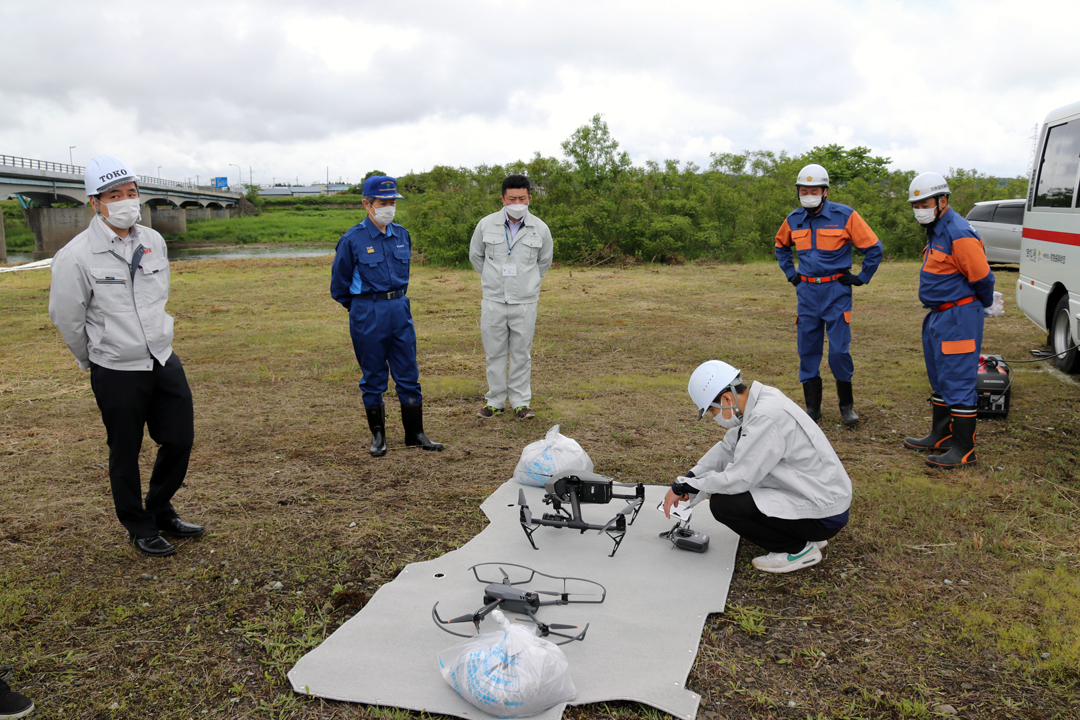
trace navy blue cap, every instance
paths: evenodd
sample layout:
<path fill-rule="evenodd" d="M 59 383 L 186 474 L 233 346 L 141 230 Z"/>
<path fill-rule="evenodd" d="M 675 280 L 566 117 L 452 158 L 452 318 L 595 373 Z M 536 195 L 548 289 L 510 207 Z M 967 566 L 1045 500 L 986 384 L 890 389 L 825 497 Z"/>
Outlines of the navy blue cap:
<path fill-rule="evenodd" d="M 370 176 L 365 182 L 364 180 L 362 195 L 369 196 L 378 199 L 391 199 L 404 198 L 397 191 L 395 179 L 391 177 L 382 175 Z"/>

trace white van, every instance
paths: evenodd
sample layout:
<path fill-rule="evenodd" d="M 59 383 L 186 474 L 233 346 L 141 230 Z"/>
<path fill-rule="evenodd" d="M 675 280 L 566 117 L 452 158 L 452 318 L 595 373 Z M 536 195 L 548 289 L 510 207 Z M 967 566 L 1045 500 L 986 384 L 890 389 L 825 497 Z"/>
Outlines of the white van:
<path fill-rule="evenodd" d="M 1030 179 L 1023 224 L 1019 273 L 1017 284 L 1017 306 L 1039 327 L 1048 331 L 1048 341 L 1054 353 L 1065 353 L 1054 360 L 1058 368 L 1067 372 L 1080 372 L 1080 352 L 1075 347 L 1080 336 L 1080 184 L 1080 102 L 1053 111 L 1047 116 L 1040 135 L 1038 150 Z"/>

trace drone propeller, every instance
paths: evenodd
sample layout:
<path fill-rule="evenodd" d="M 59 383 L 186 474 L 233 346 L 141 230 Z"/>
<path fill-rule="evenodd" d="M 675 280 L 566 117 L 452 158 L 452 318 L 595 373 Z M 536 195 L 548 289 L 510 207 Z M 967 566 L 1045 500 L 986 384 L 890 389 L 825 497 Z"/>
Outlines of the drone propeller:
<path fill-rule="evenodd" d="M 519 488 L 519 492 L 518 505 L 520 506 L 522 515 L 525 523 L 531 525 L 533 521 L 531 511 L 527 504 L 527 502 L 523 490 Z"/>
<path fill-rule="evenodd" d="M 617 524 L 621 516 L 625 516 L 634 512 L 635 510 L 635 506 L 630 504 L 618 511 L 614 517 L 597 533 L 602 534 L 611 529 Z"/>
<path fill-rule="evenodd" d="M 542 623 L 534 618 L 515 618 L 512 619 L 524 622 L 525 621 L 530 620 L 542 628 L 558 630 L 578 629 L 581 626 L 549 623 Z"/>
<path fill-rule="evenodd" d="M 558 596 L 577 595 L 594 596 L 599 593 L 583 593 L 561 592 L 541 590 L 535 590 L 531 592 L 542 595 Z"/>

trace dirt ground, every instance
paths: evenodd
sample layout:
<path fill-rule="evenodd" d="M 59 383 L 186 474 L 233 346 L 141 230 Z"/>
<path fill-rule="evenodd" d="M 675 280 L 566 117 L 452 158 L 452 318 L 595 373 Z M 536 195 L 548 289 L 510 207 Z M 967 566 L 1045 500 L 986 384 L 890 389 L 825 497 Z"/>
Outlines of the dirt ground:
<path fill-rule="evenodd" d="M 533 421 L 475 418 L 486 388 L 479 332 L 479 282 L 473 272 L 415 267 L 410 294 L 417 331 L 428 435 L 448 447 L 442 454 L 404 449 L 395 398 L 387 395 L 390 454 L 371 459 L 344 310 L 328 297 L 330 258 L 175 262 L 170 312 L 177 318 L 175 348 L 186 367 L 196 404 L 196 443 L 187 482 L 174 501 L 183 518 L 208 525 L 209 533 L 163 561 L 138 556 L 128 545 L 109 496 L 105 436 L 85 372 L 79 371 L 47 315 L 48 272 L 0 275 L 0 663 L 14 666 L 12 685 L 35 700 L 41 718 L 407 718 L 403 711 L 323 701 L 293 694 L 284 676 L 295 661 L 360 609 L 373 592 L 410 562 L 435 557 L 470 540 L 486 523 L 477 506 L 512 473 L 522 448 L 556 423 L 586 448 L 600 473 L 664 485 L 689 468 L 722 434 L 713 423 L 697 423 L 685 384 L 695 365 L 714 356 L 742 368 L 744 377 L 778 387 L 798 400 L 794 293 L 775 265 L 596 268 L 554 268 L 545 280 L 533 354 Z M 701 694 L 703 718 L 1073 718 L 1080 715 L 1080 585 L 1078 577 L 1080 382 L 1039 363 L 1016 365 L 1009 418 L 979 422 L 978 467 L 950 473 L 931 469 L 901 442 L 929 430 L 928 388 L 922 361 L 916 263 L 885 263 L 870 286 L 856 288 L 853 321 L 857 428 L 843 429 L 827 370 L 823 426 L 856 485 L 850 525 L 831 544 L 821 565 L 789 575 L 758 574 L 749 563 L 760 549 L 741 545 L 726 612 L 709 618 L 688 687 Z M 996 269 L 1008 314 L 987 322 L 983 350 L 1026 361 L 1046 337 L 1014 308 L 1016 270 Z M 571 708 L 571 719 L 661 717 L 663 713 L 628 702 Z M 142 458 L 148 475 L 155 448 L 147 437 Z"/>

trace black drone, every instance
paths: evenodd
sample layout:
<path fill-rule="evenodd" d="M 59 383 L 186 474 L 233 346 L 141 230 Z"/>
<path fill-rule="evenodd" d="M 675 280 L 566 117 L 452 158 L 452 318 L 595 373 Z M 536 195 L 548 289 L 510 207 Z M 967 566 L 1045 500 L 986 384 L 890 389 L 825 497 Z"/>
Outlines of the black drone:
<path fill-rule="evenodd" d="M 555 512 L 543 514 L 539 519 L 535 518 L 527 504 L 523 490 L 519 489 L 520 523 L 534 549 L 538 549 L 532 535 L 539 526 L 547 526 L 579 530 L 582 534 L 589 530 L 597 530 L 599 535 L 605 533 L 615 542 L 610 557 L 617 551 L 625 534 L 627 525 L 632 525 L 644 502 L 645 492 L 643 483 L 617 483 L 611 478 L 588 472 L 574 470 L 555 475 L 545 482 L 546 493 L 542 501 L 551 506 Z M 586 523 L 582 518 L 580 504 L 606 504 L 614 499 L 624 499 L 628 504 L 604 525 Z M 614 492 L 614 485 L 636 488 L 634 494 L 618 494 Z M 626 515 L 632 515 L 628 523 Z"/>
<path fill-rule="evenodd" d="M 505 612 L 523 614 L 536 625 L 541 637 L 552 635 L 566 639 L 554 644 L 562 645 L 575 640 L 583 640 L 588 629 L 588 623 L 576 636 L 557 631 L 579 629 L 576 625 L 543 623 L 534 616 L 541 607 L 555 605 L 603 603 L 606 596 L 606 589 L 596 582 L 579 578 L 551 576 L 520 565 L 505 563 L 482 563 L 469 568 L 479 582 L 486 583 L 482 607 L 474 613 L 464 615 L 444 621 L 437 612 L 437 602 L 432 610 L 432 617 L 438 627 L 448 633 L 461 637 L 474 637 L 468 634 L 457 632 L 445 626 L 457 623 L 471 622 L 479 635 L 480 622 L 497 608 Z M 561 583 L 561 590 L 521 590 L 517 586 L 531 584 L 536 576 Z M 501 576 L 501 581 L 486 580 L 480 576 L 482 568 L 487 576 L 496 568 Z M 504 568 L 512 568 L 522 572 L 512 581 Z M 553 600 L 541 600 L 540 595 L 553 596 Z M 571 589 L 584 591 L 599 589 L 599 592 L 572 592 Z M 582 586 L 570 585 L 583 582 Z M 590 599 L 575 599 L 579 597 Z"/>

